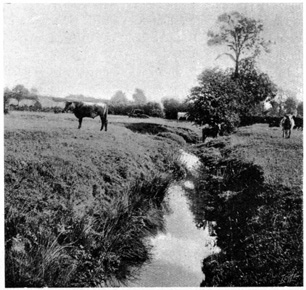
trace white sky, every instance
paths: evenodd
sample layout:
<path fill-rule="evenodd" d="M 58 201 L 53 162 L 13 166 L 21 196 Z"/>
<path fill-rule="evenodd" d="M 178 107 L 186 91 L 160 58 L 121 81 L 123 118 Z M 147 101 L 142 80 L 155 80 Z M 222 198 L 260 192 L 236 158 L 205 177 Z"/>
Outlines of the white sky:
<path fill-rule="evenodd" d="M 4 46 L 4 85 L 12 89 L 16 84 L 22 84 L 29 89 L 33 87 L 37 88 L 40 94 L 64 97 L 70 94 L 81 94 L 98 98 L 111 98 L 117 90 L 122 90 L 130 99 L 136 88 L 143 89 L 148 99 L 158 101 L 165 96 L 186 97 L 193 86 L 197 85 L 197 77 L 204 69 L 219 66 L 224 68 L 233 65 L 230 59 L 225 57 L 216 60 L 217 56 L 224 51 L 224 47 L 207 47 L 207 31 L 213 28 L 218 16 L 225 12 L 237 11 L 246 15 L 263 21 L 265 38 L 276 42 L 271 53 L 261 57 L 259 62 L 261 70 L 268 73 L 271 79 L 284 89 L 289 89 L 295 92 L 298 98 L 302 100 L 303 30 L 303 8 L 301 3 L 285 4 L 222 4 L 180 3 L 128 4 L 124 3 L 114 4 L 97 3 L 93 4 L 35 4 L 13 3 L 3 5 L 4 30 L 3 34 Z"/>

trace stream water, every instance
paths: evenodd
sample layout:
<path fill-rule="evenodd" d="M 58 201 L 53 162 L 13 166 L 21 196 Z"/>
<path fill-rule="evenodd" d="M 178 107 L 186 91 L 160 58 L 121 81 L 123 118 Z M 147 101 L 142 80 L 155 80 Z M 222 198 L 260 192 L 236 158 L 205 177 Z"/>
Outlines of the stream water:
<path fill-rule="evenodd" d="M 210 237 L 207 226 L 205 229 L 196 227 L 194 216 L 190 209 L 190 201 L 186 194 L 186 189 L 191 190 L 194 188 L 192 181 L 188 180 L 184 180 L 178 184 L 176 183 L 170 186 L 166 199 L 170 209 L 169 213 L 164 216 L 166 229 L 165 233 L 160 233 L 149 241 L 153 246 L 153 260 L 147 265 L 143 266 L 137 280 L 129 283 L 127 287 L 199 287 L 205 277 L 201 269 L 204 258 L 220 250 L 214 246 L 215 242 L 215 237 Z M 181 150 L 181 161 L 186 167 L 190 174 L 195 175 L 199 162 L 197 157 Z"/>

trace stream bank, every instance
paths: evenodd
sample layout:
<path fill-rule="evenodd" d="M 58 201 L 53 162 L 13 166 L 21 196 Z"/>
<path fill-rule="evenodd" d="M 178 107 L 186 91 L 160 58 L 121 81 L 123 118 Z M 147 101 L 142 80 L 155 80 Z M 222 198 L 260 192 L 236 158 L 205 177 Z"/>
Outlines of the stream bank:
<path fill-rule="evenodd" d="M 193 178 L 195 178 L 200 164 L 197 157 L 180 149 L 180 162 L 187 168 L 187 174 L 184 180 L 171 184 L 165 199 L 169 212 L 164 215 L 165 230 L 149 240 L 153 247 L 152 254 L 152 261 L 141 269 L 138 278 L 128 284 L 129 287 L 199 287 L 205 277 L 201 271 L 203 259 L 208 256 L 219 251 L 215 244 L 216 237 L 210 236 L 208 228 L 199 228 L 195 222 L 195 218 L 190 206 L 192 202 L 189 198 L 187 192 L 194 190 Z"/>

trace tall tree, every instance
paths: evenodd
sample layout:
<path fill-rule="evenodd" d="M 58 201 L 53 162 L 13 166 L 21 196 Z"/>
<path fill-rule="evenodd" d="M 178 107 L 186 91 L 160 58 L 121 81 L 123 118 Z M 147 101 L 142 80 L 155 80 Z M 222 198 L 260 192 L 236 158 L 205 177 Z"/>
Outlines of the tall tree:
<path fill-rule="evenodd" d="M 244 15 L 237 12 L 230 13 L 224 13 L 218 17 L 216 31 L 208 31 L 208 46 L 221 45 L 226 45 L 231 53 L 226 52 L 218 56 L 227 55 L 235 62 L 235 70 L 234 77 L 237 78 L 239 73 L 239 63 L 242 59 L 249 58 L 254 58 L 259 55 L 262 50 L 269 52 L 269 48 L 271 41 L 265 41 L 261 36 L 263 29 L 263 25 L 261 21 L 246 17 Z"/>
<path fill-rule="evenodd" d="M 146 103 L 147 101 L 147 99 L 145 95 L 143 90 L 136 88 L 135 90 L 135 94 L 134 92 L 133 97 L 135 104 L 142 105 Z"/>

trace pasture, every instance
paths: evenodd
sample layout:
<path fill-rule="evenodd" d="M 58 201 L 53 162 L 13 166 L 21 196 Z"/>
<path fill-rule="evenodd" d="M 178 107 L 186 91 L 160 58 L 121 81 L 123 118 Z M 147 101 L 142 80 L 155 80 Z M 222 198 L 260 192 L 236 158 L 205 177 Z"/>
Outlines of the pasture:
<path fill-rule="evenodd" d="M 290 139 L 284 139 L 280 128 L 270 128 L 265 124 L 255 124 L 247 127 L 242 127 L 233 135 L 212 140 L 203 145 L 201 144 L 194 146 L 195 153 L 200 156 L 204 164 L 198 183 L 194 206 L 198 221 L 205 220 L 216 222 L 217 245 L 222 249 L 220 254 L 213 255 L 204 259 L 203 268 L 206 278 L 201 286 L 220 286 L 224 287 L 233 286 L 303 286 L 303 153 L 303 135 L 301 131 L 293 130 L 292 134 Z"/>
<path fill-rule="evenodd" d="M 110 115 L 108 131 L 101 132 L 98 119 L 84 119 L 81 130 L 77 129 L 79 123 L 73 114 L 64 114 L 21 112 L 14 111 L 5 116 L 4 146 L 5 152 L 5 194 L 6 286 L 19 287 L 65 286 L 74 287 L 93 287 L 106 285 L 113 279 L 123 281 L 132 275 L 127 264 L 132 261 L 132 266 L 139 267 L 150 259 L 150 249 L 142 242 L 144 237 L 156 233 L 158 228 L 163 228 L 162 219 L 163 210 L 160 203 L 170 182 L 184 173 L 177 160 L 179 149 L 183 148 L 201 155 L 210 147 L 217 147 L 222 144 L 222 158 L 234 158 L 260 166 L 263 170 L 264 182 L 276 194 L 282 197 L 282 188 L 286 188 L 286 194 L 298 189 L 292 198 L 294 204 L 300 204 L 303 172 L 303 135 L 301 131 L 293 130 L 291 139 L 282 139 L 280 128 L 269 128 L 267 123 L 239 128 L 236 134 L 215 139 L 207 138 L 206 143 L 194 144 L 201 135 L 201 128 L 194 126 L 189 122 L 169 121 L 157 118 L 141 119 Z M 285 214 L 291 219 L 292 214 L 280 206 L 281 212 L 277 216 Z M 275 208 L 265 207 L 266 218 Z M 296 245 L 301 245 L 300 236 L 294 236 Z M 300 227 L 301 221 L 296 224 L 292 217 L 292 226 Z M 275 197 L 276 205 L 282 205 L 279 199 Z M 280 251 L 284 250 L 280 245 Z"/>
<path fill-rule="evenodd" d="M 77 129 L 78 121 L 72 114 L 33 113 L 27 112 L 11 112 L 5 119 L 4 143 L 5 149 L 5 220 L 6 242 L 6 286 L 23 287 L 60 286 L 98 286 L 105 285 L 115 279 L 122 282 L 131 275 L 129 266 L 138 267 L 150 258 L 148 245 L 142 242 L 144 237 L 156 232 L 157 228 L 162 227 L 161 216 L 162 211 L 160 203 L 173 176 L 181 171 L 176 159 L 180 145 L 186 143 L 183 138 L 172 133 L 166 134 L 169 138 L 132 132 L 123 125 L 138 121 L 131 118 L 110 116 L 108 132 L 101 132 L 98 119 L 85 119 L 81 130 Z M 184 137 L 189 135 L 184 130 Z"/>

